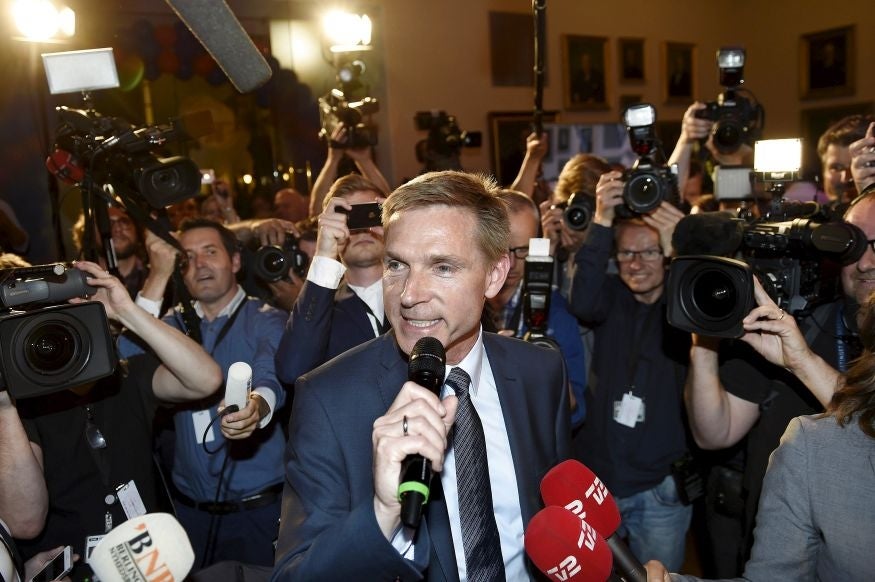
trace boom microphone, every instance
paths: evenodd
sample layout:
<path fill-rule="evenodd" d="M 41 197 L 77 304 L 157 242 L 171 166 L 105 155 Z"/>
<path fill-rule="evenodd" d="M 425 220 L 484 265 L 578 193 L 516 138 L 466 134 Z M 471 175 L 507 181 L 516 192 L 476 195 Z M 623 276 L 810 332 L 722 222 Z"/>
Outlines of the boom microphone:
<path fill-rule="evenodd" d="M 423 506 L 428 502 L 432 472 L 431 463 L 420 454 L 407 456 L 402 466 L 402 477 L 398 492 L 401 505 L 401 520 L 404 525 L 411 528 L 417 528 L 421 518 Z M 423 337 L 418 340 L 411 351 L 408 367 L 408 379 L 430 390 L 438 396 L 444 381 L 446 357 L 444 348 L 440 341 L 432 337 Z"/>
<path fill-rule="evenodd" d="M 546 505 L 563 507 L 592 525 L 596 532 L 603 536 L 614 557 L 614 565 L 619 574 L 628 582 L 647 582 L 647 573 L 640 561 L 616 533 L 621 521 L 619 510 L 611 494 L 597 476 L 589 469 L 578 461 L 571 459 L 561 463 L 549 471 L 541 481 L 541 495 Z"/>
<path fill-rule="evenodd" d="M 183 580 L 189 572 L 194 562 L 194 552 L 184 529 L 172 515 L 165 513 L 152 513 L 129 519 L 112 530 L 94 548 L 88 563 L 101 582 L 136 582 L 164 580 L 168 581 Z"/>
<path fill-rule="evenodd" d="M 191 31 L 225 73 L 233 85 L 241 94 L 258 88 L 270 79 L 272 72 L 266 60 L 256 47 L 224 0 L 166 0 L 168 4 Z"/>
<path fill-rule="evenodd" d="M 525 531 L 525 549 L 527 554 L 542 573 L 553 580 L 579 582 L 603 582 L 611 576 L 612 557 L 604 539 L 586 522 L 567 509 L 555 506 L 549 506 L 539 512 L 532 518 Z"/>

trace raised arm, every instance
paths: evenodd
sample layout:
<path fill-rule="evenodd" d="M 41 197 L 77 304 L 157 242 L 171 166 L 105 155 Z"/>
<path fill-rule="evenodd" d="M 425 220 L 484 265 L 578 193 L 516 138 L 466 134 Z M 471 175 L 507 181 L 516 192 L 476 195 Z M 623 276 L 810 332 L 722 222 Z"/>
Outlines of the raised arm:
<path fill-rule="evenodd" d="M 849 151 L 852 157 L 851 170 L 856 185 L 857 191 L 861 193 L 875 182 L 875 122 L 869 124 L 869 126 L 865 137 L 853 143 L 849 147 Z"/>
<path fill-rule="evenodd" d="M 0 516 L 7 524 L 12 535 L 17 538 L 28 539 L 36 537 L 43 529 L 48 509 L 48 494 L 44 476 L 42 451 L 38 445 L 30 441 L 19 416 L 17 409 L 8 392 L 0 390 Z"/>
<path fill-rule="evenodd" d="M 531 198 L 533 195 L 538 172 L 541 162 L 548 151 L 549 144 L 546 133 L 542 133 L 540 137 L 533 133 L 526 138 L 526 152 L 518 174 L 516 178 L 510 187 L 510 189 L 522 192 Z"/>
<path fill-rule="evenodd" d="M 109 317 L 118 321 L 148 344 L 162 363 L 153 377 L 152 386 L 157 397 L 168 402 L 178 402 L 201 399 L 214 393 L 222 381 L 222 373 L 218 365 L 201 346 L 181 332 L 154 317 L 132 301 L 120 281 L 93 263 L 83 261 L 77 263 L 76 267 L 86 272 L 88 284 L 100 288 L 95 298 L 103 303 Z"/>

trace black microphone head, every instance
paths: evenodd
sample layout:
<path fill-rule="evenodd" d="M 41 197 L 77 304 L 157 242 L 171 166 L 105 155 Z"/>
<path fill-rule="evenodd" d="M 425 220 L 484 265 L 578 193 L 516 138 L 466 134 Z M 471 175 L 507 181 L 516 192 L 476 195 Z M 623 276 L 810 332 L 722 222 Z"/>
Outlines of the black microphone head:
<path fill-rule="evenodd" d="M 446 357 L 444 348 L 440 341 L 432 337 L 423 337 L 418 340 L 411 351 L 408 367 L 408 378 L 413 381 L 437 393 L 444 381 Z"/>
<path fill-rule="evenodd" d="M 672 244 L 678 256 L 696 255 L 733 256 L 742 242 L 742 225 L 731 212 L 723 211 L 719 212 L 708 212 L 684 216 L 676 225 L 672 238 Z"/>

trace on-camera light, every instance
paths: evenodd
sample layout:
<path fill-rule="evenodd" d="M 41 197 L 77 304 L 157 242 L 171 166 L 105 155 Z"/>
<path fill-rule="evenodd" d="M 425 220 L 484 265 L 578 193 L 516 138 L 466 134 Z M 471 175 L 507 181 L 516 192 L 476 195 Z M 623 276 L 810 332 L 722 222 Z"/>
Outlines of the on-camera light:
<path fill-rule="evenodd" d="M 756 172 L 773 173 L 788 172 L 798 172 L 801 166 L 802 144 L 801 139 L 797 138 L 786 139 L 760 140 L 755 142 L 754 155 L 754 167 Z"/>

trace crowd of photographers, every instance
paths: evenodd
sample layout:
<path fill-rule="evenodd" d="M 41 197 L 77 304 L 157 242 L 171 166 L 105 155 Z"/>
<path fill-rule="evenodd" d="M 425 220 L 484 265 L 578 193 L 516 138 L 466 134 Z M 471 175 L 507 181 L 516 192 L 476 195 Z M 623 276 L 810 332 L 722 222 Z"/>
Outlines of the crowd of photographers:
<path fill-rule="evenodd" d="M 779 199 L 795 196 L 792 181 L 763 176 L 740 195 L 718 198 L 723 213 L 704 212 L 712 174 L 751 164 L 753 141 L 762 124 L 762 108 L 742 96 L 740 109 L 726 108 L 737 96 L 728 89 L 719 102 L 689 106 L 676 147 L 667 161 L 655 136 L 652 110 L 630 108 L 626 120 L 637 161 L 630 170 L 583 152 L 567 162 L 552 193 L 539 183 L 538 168 L 548 149 L 543 136 L 532 134 L 515 184 L 499 193 L 510 219 L 509 276 L 483 309 L 482 328 L 558 350 L 566 363 L 574 455 L 595 471 L 617 500 L 622 519 L 620 534 L 654 579 L 681 570 L 695 507 L 699 559 L 707 575 L 763 580 L 793 571 L 803 578 L 817 572 L 854 578 L 872 558 L 862 552 L 872 533 L 867 525 L 844 555 L 828 526 L 789 519 L 787 476 L 766 468 L 777 446 L 812 427 L 791 424 L 793 418 L 835 409 L 849 369 L 870 349 L 862 319 L 875 283 L 875 119 L 859 116 L 842 119 L 820 137 L 822 206 L 791 207 Z M 0 516 L 33 568 L 51 548 L 70 544 L 82 564 L 112 527 L 147 511 L 174 510 L 192 543 L 201 580 L 219 579 L 220 561 L 244 563 L 251 579 L 270 576 L 281 512 L 288 416 L 296 379 L 342 353 L 391 330 L 383 303 L 384 248 L 379 206 L 391 191 L 366 143 L 350 143 L 342 122 L 331 130 L 329 156 L 308 197 L 290 188 L 276 192 L 274 216 L 253 217 L 222 180 L 207 179 L 207 195 L 168 204 L 166 226 L 116 200 L 95 199 L 106 208 L 106 220 L 83 218 L 74 230 L 84 287 L 112 321 L 112 337 L 76 368 L 77 382 L 65 384 L 51 354 L 27 347 L 16 367 L 45 368 L 16 376 L 6 360 L 0 403 Z M 3 255 L 4 307 L 13 307 L 7 288 L 31 279 L 53 280 L 70 274 L 22 271 L 22 260 Z M 236 361 L 249 365 L 251 389 L 243 402 L 226 407 L 223 388 Z M 35 319 L 12 330 L 14 316 L 0 320 L 0 341 L 11 341 L 46 323 Z M 100 317 L 79 313 L 73 326 L 83 335 L 100 336 Z M 85 565 L 73 569 L 73 580 L 95 579 Z M 778 528 L 812 528 L 804 541 Z M 45 332 L 44 345 L 77 341 Z M 339 177 L 344 158 L 357 170 Z M 843 422 L 857 413 L 845 403 Z M 840 465 L 854 486 L 857 473 Z"/>

